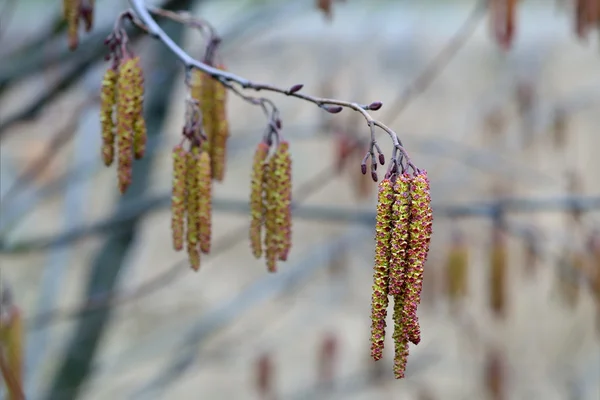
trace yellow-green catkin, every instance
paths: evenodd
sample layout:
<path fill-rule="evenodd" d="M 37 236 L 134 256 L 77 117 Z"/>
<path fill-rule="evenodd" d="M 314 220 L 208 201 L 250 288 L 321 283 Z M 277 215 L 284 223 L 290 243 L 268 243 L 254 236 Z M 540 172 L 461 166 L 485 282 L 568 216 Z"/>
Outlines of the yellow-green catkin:
<path fill-rule="evenodd" d="M 501 318 L 505 316 L 506 310 L 507 273 L 508 265 L 508 256 L 506 239 L 498 227 L 494 227 L 492 243 L 492 247 L 490 251 L 490 272 L 489 277 L 490 281 L 489 288 L 489 300 L 490 308 L 494 316 Z"/>
<path fill-rule="evenodd" d="M 427 257 L 432 229 L 432 212 L 430 204 L 429 183 L 426 171 L 421 171 L 412 179 L 411 186 L 410 221 L 406 269 L 404 277 L 404 296 L 405 306 L 404 325 L 406 329 L 408 339 L 414 344 L 419 344 L 421 337 L 417 311 L 421 294 L 423 279 L 423 268 Z"/>
<path fill-rule="evenodd" d="M 214 113 L 215 105 L 215 91 L 218 83 L 208 75 L 201 71 L 193 68 L 191 75 L 191 97 L 198 102 L 198 105 L 202 114 L 202 126 L 205 134 L 208 140 L 204 142 L 202 149 L 209 152 L 211 156 L 211 164 L 215 164 L 212 160 L 212 144 L 214 139 L 215 125 Z M 212 173 L 214 176 L 214 171 Z"/>
<path fill-rule="evenodd" d="M 63 0 L 63 14 L 67 24 L 68 45 L 71 50 L 75 50 L 79 43 L 79 37 L 78 37 L 80 14 L 81 0 Z"/>
<path fill-rule="evenodd" d="M 144 156 L 147 139 L 147 133 L 146 126 L 143 114 L 144 88 L 144 77 L 139 57 L 135 57 L 133 60 L 134 64 L 132 82 L 132 88 L 134 99 L 132 114 L 133 114 L 135 120 L 133 128 L 133 145 L 134 155 L 136 159 L 140 159 Z"/>
<path fill-rule="evenodd" d="M 192 268 L 197 271 L 200 267 L 200 253 L 198 243 L 198 228 L 199 190 L 198 179 L 199 149 L 195 147 L 186 154 L 186 188 L 187 236 L 187 249 L 189 261 Z"/>
<path fill-rule="evenodd" d="M 110 166 L 114 160 L 115 144 L 115 124 L 113 118 L 114 107 L 116 103 L 116 90 L 118 74 L 113 68 L 108 68 L 105 73 L 102 81 L 101 90 L 100 116 L 102 140 L 102 158 L 105 165 Z"/>
<path fill-rule="evenodd" d="M 139 66 L 134 58 L 126 57 L 121 60 L 119 68 L 117 83 L 117 96 L 116 113 L 117 127 L 116 132 L 118 144 L 118 174 L 119 188 L 122 194 L 125 192 L 131 183 L 132 177 L 133 146 L 134 125 L 138 115 L 135 114 L 138 100 L 138 91 L 135 86 L 136 78 Z"/>
<path fill-rule="evenodd" d="M 278 242 L 278 259 L 281 261 L 286 261 L 291 247 L 291 231 L 292 227 L 291 208 L 291 158 L 289 150 L 289 143 L 286 141 L 281 141 L 278 146 L 277 150 L 275 154 L 277 164 L 275 173 L 277 181 L 278 198 L 279 202 L 277 206 Z"/>
<path fill-rule="evenodd" d="M 397 177 L 394 188 L 393 221 L 394 227 L 391 238 L 391 252 L 389 278 L 389 294 L 394 296 L 403 294 L 404 277 L 406 266 L 408 245 L 410 218 L 410 204 L 411 200 L 410 191 L 410 186 L 412 179 L 409 174 L 402 174 Z"/>
<path fill-rule="evenodd" d="M 446 261 L 446 292 L 450 303 L 455 304 L 467 295 L 468 287 L 468 276 L 469 255 L 468 248 L 461 234 L 456 232 L 452 238 Z"/>
<path fill-rule="evenodd" d="M 201 252 L 207 254 L 210 252 L 211 244 L 212 220 L 212 191 L 211 168 L 211 162 L 209 153 L 204 151 L 199 155 L 197 170 L 198 168 L 198 188 L 199 192 L 198 205 L 198 222 L 199 244 Z"/>
<path fill-rule="evenodd" d="M 372 294 L 371 317 L 372 322 L 371 329 L 371 355 L 373 359 L 377 361 L 382 357 L 384 345 L 388 299 L 389 269 L 389 262 L 391 254 L 390 247 L 393 211 L 392 208 L 394 200 L 394 191 L 392 183 L 389 179 L 384 179 L 379 184 L 377 209 L 376 216 L 376 234 L 375 239 L 376 243 L 375 250 Z"/>
<path fill-rule="evenodd" d="M 252 252 L 255 258 L 259 259 L 262 255 L 262 228 L 264 220 L 263 200 L 265 171 L 264 165 L 269 151 L 269 146 L 264 142 L 260 142 L 257 147 L 254 156 L 252 167 L 251 185 L 250 194 L 250 210 L 251 218 L 249 235 Z"/>
<path fill-rule="evenodd" d="M 263 179 L 265 199 L 264 210 L 265 216 L 264 220 L 265 226 L 264 249 L 267 267 L 268 272 L 277 272 L 277 262 L 279 254 L 279 246 L 278 244 L 279 232 L 277 231 L 279 226 L 278 222 L 279 212 L 278 205 L 280 201 L 280 194 L 277 187 L 278 180 L 276 176 L 277 166 L 277 157 L 274 153 L 264 165 L 264 181 Z"/>
<path fill-rule="evenodd" d="M 176 251 L 182 251 L 184 244 L 184 234 L 186 207 L 186 171 L 187 169 L 186 152 L 180 144 L 174 148 L 172 153 L 173 163 L 172 195 L 171 202 L 171 221 L 173 246 Z"/>
<path fill-rule="evenodd" d="M 409 352 L 409 343 L 403 323 L 403 316 L 404 304 L 402 295 L 394 295 L 394 310 L 393 314 L 394 328 L 393 337 L 395 354 L 393 368 L 395 379 L 401 379 L 405 377 L 405 373 Z"/>
<path fill-rule="evenodd" d="M 7 389 L 7 400 L 20 400 L 25 398 L 23 395 L 23 380 L 24 328 L 22 313 L 20 309 L 14 305 L 9 305 L 3 318 L 0 318 L 0 350 L 3 354 L 6 369 L 2 368 L 2 375 L 5 381 L 5 385 Z"/>
<path fill-rule="evenodd" d="M 214 90 L 213 127 L 214 131 L 211 136 L 211 155 L 213 175 L 213 179 L 220 181 L 224 179 L 226 164 L 226 156 L 227 144 L 229 136 L 229 123 L 227 117 L 227 88 L 221 84 L 211 79 L 214 83 Z M 225 71 L 224 65 L 220 65 L 216 68 Z"/>

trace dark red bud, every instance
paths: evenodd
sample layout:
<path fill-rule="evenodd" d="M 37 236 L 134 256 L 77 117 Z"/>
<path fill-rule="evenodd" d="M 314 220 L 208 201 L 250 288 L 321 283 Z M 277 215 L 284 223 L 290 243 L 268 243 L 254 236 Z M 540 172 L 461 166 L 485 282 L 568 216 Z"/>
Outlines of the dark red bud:
<path fill-rule="evenodd" d="M 296 84 L 289 89 L 289 93 L 291 94 L 295 93 L 299 91 L 303 88 L 303 84 Z"/>
<path fill-rule="evenodd" d="M 377 111 L 378 110 L 382 107 L 382 103 L 378 101 L 371 103 L 368 107 L 369 110 Z"/>
<path fill-rule="evenodd" d="M 372 166 L 373 171 L 376 171 L 377 169 L 377 164 L 375 163 L 373 163 Z"/>
<path fill-rule="evenodd" d="M 371 174 L 371 176 L 374 182 L 377 182 L 378 181 L 378 177 L 376 172 L 374 171 L 372 171 Z"/>
<path fill-rule="evenodd" d="M 323 106 L 324 109 L 330 113 L 335 114 L 341 112 L 343 108 L 340 106 Z"/>
<path fill-rule="evenodd" d="M 282 121 L 280 119 L 276 119 L 275 122 L 275 126 L 276 124 L 277 129 L 282 129 Z"/>
<path fill-rule="evenodd" d="M 365 163 L 361 164 L 361 171 L 363 175 L 365 175 L 367 171 L 367 167 Z"/>
<path fill-rule="evenodd" d="M 385 165 L 385 158 L 383 153 L 380 153 L 379 156 L 379 162 L 381 165 Z"/>

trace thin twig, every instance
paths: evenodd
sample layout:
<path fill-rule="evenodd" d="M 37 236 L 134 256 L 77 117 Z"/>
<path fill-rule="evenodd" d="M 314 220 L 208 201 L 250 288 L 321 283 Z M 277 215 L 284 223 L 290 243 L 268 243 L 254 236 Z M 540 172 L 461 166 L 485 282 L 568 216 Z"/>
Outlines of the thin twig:
<path fill-rule="evenodd" d="M 338 113 L 345 107 L 359 112 L 364 118 L 370 130 L 371 136 L 371 144 L 372 174 L 375 174 L 376 162 L 374 155 L 374 147 L 380 152 L 376 144 L 375 135 L 375 127 L 382 129 L 390 136 L 394 147 L 394 152 L 400 151 L 411 165 L 409 158 L 396 133 L 383 123 L 373 118 L 367 111 L 380 109 L 381 102 L 374 102 L 368 105 L 334 99 L 316 97 L 300 93 L 302 85 L 295 85 L 286 89 L 267 84 L 254 82 L 229 72 L 223 71 L 193 58 L 168 36 L 156 22 L 151 15 L 144 0 L 129 0 L 134 11 L 147 28 L 150 35 L 159 40 L 182 62 L 187 70 L 195 68 L 209 75 L 223 84 L 232 83 L 239 85 L 242 89 L 251 89 L 257 91 L 268 91 L 281 94 L 310 102 L 331 113 Z"/>

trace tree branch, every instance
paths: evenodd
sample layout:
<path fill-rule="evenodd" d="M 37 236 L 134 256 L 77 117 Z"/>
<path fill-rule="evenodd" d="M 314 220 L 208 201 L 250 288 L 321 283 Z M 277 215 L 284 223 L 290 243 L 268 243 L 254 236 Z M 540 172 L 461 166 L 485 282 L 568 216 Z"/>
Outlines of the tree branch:
<path fill-rule="evenodd" d="M 302 86 L 298 84 L 286 89 L 267 84 L 254 82 L 229 72 L 223 71 L 193 58 L 163 31 L 153 18 L 146 5 L 144 0 L 128 0 L 140 20 L 145 26 L 149 34 L 163 43 L 184 65 L 187 71 L 195 68 L 209 75 L 227 87 L 227 83 L 234 83 L 245 89 L 251 89 L 257 91 L 268 91 L 281 94 L 310 102 L 331 113 L 338 113 L 344 108 L 348 108 L 358 112 L 363 116 L 370 130 L 371 136 L 370 149 L 368 155 L 371 159 L 371 172 L 373 179 L 377 181 L 376 174 L 377 161 L 384 165 L 384 158 L 375 138 L 375 127 L 382 129 L 390 136 L 394 147 L 392 158 L 392 165 L 399 151 L 404 157 L 409 166 L 416 170 L 396 133 L 382 122 L 374 119 L 367 111 L 381 109 L 381 102 L 374 102 L 368 105 L 334 99 L 316 97 L 300 93 Z M 375 158 L 375 151 L 379 153 L 379 158 Z"/>

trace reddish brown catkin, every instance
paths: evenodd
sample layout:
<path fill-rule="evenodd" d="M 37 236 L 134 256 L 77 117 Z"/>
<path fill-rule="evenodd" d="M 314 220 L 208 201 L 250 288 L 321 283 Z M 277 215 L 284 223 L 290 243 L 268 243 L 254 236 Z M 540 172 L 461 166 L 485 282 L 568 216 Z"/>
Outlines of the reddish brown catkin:
<path fill-rule="evenodd" d="M 265 171 L 264 166 L 269 150 L 269 146 L 264 142 L 260 142 L 257 147 L 254 156 L 252 167 L 252 171 L 250 197 L 250 208 L 251 218 L 249 234 L 251 247 L 254 257 L 258 259 L 262 256 L 262 228 L 264 220 L 263 199 Z"/>
<path fill-rule="evenodd" d="M 175 146 L 172 153 L 173 161 L 173 177 L 172 188 L 171 211 L 171 221 L 173 246 L 175 250 L 179 251 L 183 249 L 184 239 L 184 223 L 186 208 L 186 172 L 187 168 L 186 157 L 186 152 L 181 145 Z"/>
<path fill-rule="evenodd" d="M 292 243 L 291 237 L 292 233 L 292 218 L 291 211 L 292 189 L 292 180 L 291 171 L 292 165 L 291 156 L 289 150 L 289 142 L 283 141 L 279 143 L 278 168 L 278 189 L 280 193 L 281 203 L 279 207 L 280 210 L 278 214 L 281 219 L 279 231 L 281 235 L 279 253 L 279 260 L 283 262 L 287 260 Z"/>
<path fill-rule="evenodd" d="M 227 117 L 227 88 L 219 83 L 214 83 L 214 107 L 213 111 L 214 131 L 212 135 L 211 153 L 212 167 L 212 174 L 214 180 L 221 181 L 224 179 L 226 166 L 226 156 L 227 144 L 229 136 L 229 125 Z M 224 65 L 220 65 L 216 68 L 225 71 Z"/>
<path fill-rule="evenodd" d="M 386 321 L 388 302 L 389 268 L 389 262 L 391 254 L 390 245 L 393 212 L 392 208 L 394 200 L 394 192 L 392 182 L 388 179 L 384 179 L 379 183 L 378 199 L 376 215 L 376 226 L 374 266 L 373 279 L 371 313 L 371 356 L 376 361 L 382 358 L 385 336 Z"/>
<path fill-rule="evenodd" d="M 116 90 L 118 74 L 113 68 L 108 68 L 106 71 L 102 81 L 101 90 L 100 120 L 101 124 L 102 142 L 102 158 L 105 165 L 110 166 L 114 160 L 115 144 L 115 124 L 113 118 L 113 113 L 116 102 Z"/>
<path fill-rule="evenodd" d="M 412 179 L 411 186 L 410 225 L 406 267 L 404 281 L 404 300 L 405 304 L 404 311 L 404 325 L 406 329 L 408 339 L 414 344 L 418 344 L 420 340 L 420 328 L 417 313 L 422 287 L 424 265 L 427 258 L 432 230 L 432 212 L 430 204 L 429 183 L 426 171 L 421 171 Z"/>
<path fill-rule="evenodd" d="M 187 224 L 187 251 L 191 267 L 197 272 L 200 267 L 200 252 L 198 246 L 198 216 L 199 202 L 198 171 L 199 151 L 198 147 L 194 147 L 191 151 L 186 154 L 186 190 L 187 194 L 186 198 Z"/>
<path fill-rule="evenodd" d="M 389 294 L 393 296 L 398 296 L 403 294 L 403 284 L 406 265 L 409 235 L 410 215 L 410 204 L 411 200 L 410 193 L 410 187 L 412 178 L 407 174 L 398 175 L 394 188 L 394 202 L 392 207 L 393 213 L 393 228 L 391 236 L 391 253 L 389 275 Z"/>
<path fill-rule="evenodd" d="M 277 190 L 276 168 L 277 168 L 275 153 L 264 165 L 264 179 L 263 183 L 264 187 L 265 199 L 264 209 L 265 217 L 264 222 L 265 226 L 264 247 L 267 269 L 270 272 L 277 272 L 278 249 L 277 236 L 277 206 L 279 194 Z"/>
<path fill-rule="evenodd" d="M 393 312 L 394 328 L 393 337 L 395 349 L 394 364 L 393 368 L 395 379 L 401 379 L 405 377 L 405 373 L 409 352 L 409 342 L 407 337 L 405 328 L 403 325 L 403 315 L 404 305 L 402 295 L 396 295 L 394 298 L 394 314 Z"/>
<path fill-rule="evenodd" d="M 81 18 L 83 19 L 86 33 L 92 30 L 94 22 L 94 16 L 95 0 L 85 0 L 81 6 Z"/>
<path fill-rule="evenodd" d="M 198 210 L 199 240 L 200 250 L 207 255 L 210 251 L 211 245 L 212 217 L 212 191 L 211 168 L 211 160 L 208 152 L 204 151 L 199 155 L 198 166 L 198 181 L 199 189 Z"/>
<path fill-rule="evenodd" d="M 137 116 L 131 112 L 136 109 L 136 105 L 138 92 L 135 88 L 135 83 L 139 65 L 136 58 L 125 57 L 120 62 L 117 84 L 117 100 L 116 109 L 118 152 L 118 171 L 119 189 L 124 194 L 131 183 L 132 176 L 133 142 L 134 124 Z"/>

